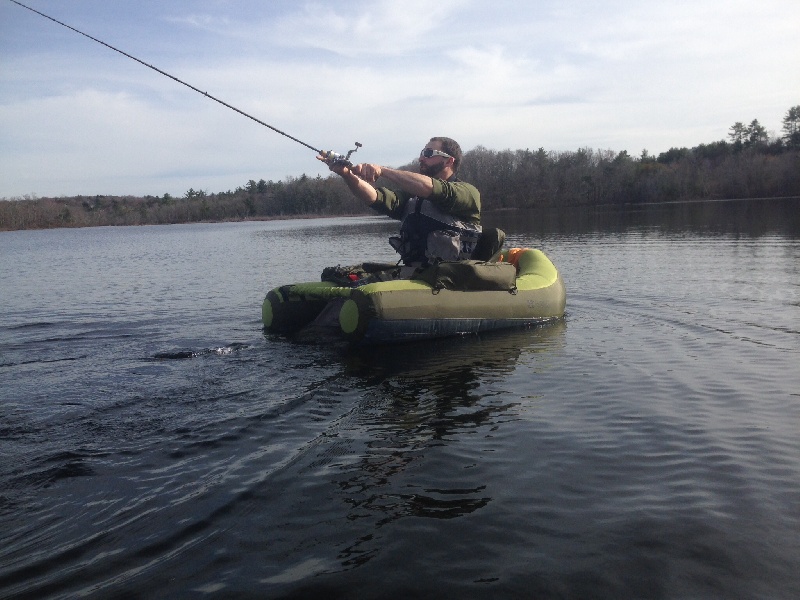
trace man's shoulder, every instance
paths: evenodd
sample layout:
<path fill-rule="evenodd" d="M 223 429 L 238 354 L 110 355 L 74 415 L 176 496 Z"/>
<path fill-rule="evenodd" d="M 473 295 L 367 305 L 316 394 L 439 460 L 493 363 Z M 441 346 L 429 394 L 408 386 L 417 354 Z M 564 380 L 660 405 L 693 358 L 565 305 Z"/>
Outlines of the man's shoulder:
<path fill-rule="evenodd" d="M 434 183 L 434 191 L 443 191 L 449 188 L 458 195 L 467 195 L 477 197 L 481 196 L 478 189 L 472 184 L 453 177 L 447 180 L 441 179 L 433 179 Z M 438 186 L 439 190 L 435 190 Z"/>

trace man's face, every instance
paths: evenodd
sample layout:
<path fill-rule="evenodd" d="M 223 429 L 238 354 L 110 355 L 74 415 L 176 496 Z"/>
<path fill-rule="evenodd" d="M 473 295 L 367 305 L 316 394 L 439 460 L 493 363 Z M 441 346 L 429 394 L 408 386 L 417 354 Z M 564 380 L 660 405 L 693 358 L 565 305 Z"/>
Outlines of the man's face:
<path fill-rule="evenodd" d="M 431 177 L 437 177 L 452 158 L 435 154 L 428 158 L 424 157 L 421 153 L 419 160 L 420 165 L 419 170 L 421 174 Z M 423 149 L 423 151 L 428 148 L 440 152 L 442 151 L 441 142 L 437 141 L 430 141 Z"/>

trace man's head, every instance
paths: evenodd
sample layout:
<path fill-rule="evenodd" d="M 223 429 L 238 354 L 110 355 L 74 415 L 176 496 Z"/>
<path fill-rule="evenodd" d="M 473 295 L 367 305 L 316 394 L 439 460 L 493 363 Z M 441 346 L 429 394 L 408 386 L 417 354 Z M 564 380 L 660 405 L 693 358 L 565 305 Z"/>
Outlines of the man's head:
<path fill-rule="evenodd" d="M 432 137 L 421 153 L 420 158 L 420 173 L 433 177 L 446 179 L 457 173 L 462 157 L 462 152 L 458 143 L 453 139 L 446 137 Z M 424 156 L 429 153 L 431 156 Z M 429 148 L 433 152 L 428 151 Z"/>

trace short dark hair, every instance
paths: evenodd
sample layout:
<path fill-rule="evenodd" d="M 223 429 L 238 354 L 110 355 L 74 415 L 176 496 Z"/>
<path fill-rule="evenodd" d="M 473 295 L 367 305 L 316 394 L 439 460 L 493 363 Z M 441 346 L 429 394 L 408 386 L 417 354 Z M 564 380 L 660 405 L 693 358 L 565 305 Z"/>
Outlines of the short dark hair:
<path fill-rule="evenodd" d="M 455 175 L 457 173 L 462 159 L 462 151 L 458 143 L 450 137 L 431 137 L 430 142 L 440 142 L 442 151 L 454 158 L 453 170 Z"/>

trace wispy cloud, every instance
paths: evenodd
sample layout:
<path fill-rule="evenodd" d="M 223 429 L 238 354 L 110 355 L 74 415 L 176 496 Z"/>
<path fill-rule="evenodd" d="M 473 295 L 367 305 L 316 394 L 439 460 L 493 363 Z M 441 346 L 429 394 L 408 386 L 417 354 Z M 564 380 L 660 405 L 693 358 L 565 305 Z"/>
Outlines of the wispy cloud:
<path fill-rule="evenodd" d="M 404 56 L 409 53 L 421 52 L 424 47 L 436 46 L 436 38 L 433 34 L 441 28 L 455 10 L 464 3 L 456 0 L 438 0 L 432 3 L 421 0 L 411 0 L 401 3 L 391 0 L 381 0 L 370 2 L 356 2 L 347 4 L 309 3 L 295 13 L 283 16 L 273 23 L 267 23 L 265 29 L 273 43 L 292 48 L 313 48 L 348 57 Z"/>

